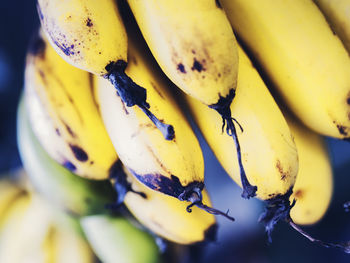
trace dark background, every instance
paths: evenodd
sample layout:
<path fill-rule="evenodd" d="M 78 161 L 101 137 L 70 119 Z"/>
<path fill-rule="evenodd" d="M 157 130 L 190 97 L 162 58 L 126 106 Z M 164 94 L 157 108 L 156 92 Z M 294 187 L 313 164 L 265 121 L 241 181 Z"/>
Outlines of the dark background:
<path fill-rule="evenodd" d="M 203 262 L 257 262 L 261 263 L 278 262 L 350 262 L 350 256 L 338 250 L 323 248 L 311 243 L 299 234 L 291 230 L 286 224 L 280 223 L 273 233 L 273 243 L 268 245 L 263 227 L 257 223 L 257 219 L 263 208 L 262 202 L 255 200 L 246 201 L 240 198 L 240 190 L 226 174 L 217 162 L 215 158 L 200 136 L 201 144 L 203 148 L 206 165 L 206 184 L 212 197 L 213 206 L 223 210 L 230 208 L 230 214 L 236 218 L 236 222 L 232 223 L 222 218 L 217 218 L 220 225 L 218 241 L 208 246 L 203 253 Z M 23 86 L 23 77 L 25 54 L 30 37 L 39 24 L 35 7 L 35 1 L 2 1 L 0 9 L 0 125 L 0 173 L 4 173 L 21 166 L 16 143 L 16 109 L 19 96 Z M 334 194 L 330 208 L 323 220 L 316 225 L 304 228 L 316 237 L 329 241 L 341 241 L 350 240 L 350 213 L 344 212 L 343 203 L 350 200 L 350 143 L 338 140 L 328 139 L 334 170 Z"/>

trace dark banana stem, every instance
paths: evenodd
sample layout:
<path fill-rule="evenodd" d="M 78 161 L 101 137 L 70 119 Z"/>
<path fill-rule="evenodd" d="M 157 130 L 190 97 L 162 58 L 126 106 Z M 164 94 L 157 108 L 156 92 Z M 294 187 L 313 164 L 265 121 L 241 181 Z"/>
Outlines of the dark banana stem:
<path fill-rule="evenodd" d="M 310 241 L 317 244 L 327 248 L 336 248 L 341 250 L 345 252 L 346 253 L 350 254 L 350 241 L 349 241 L 345 243 L 336 243 L 326 242 L 315 238 L 311 236 L 303 230 L 297 225 L 296 225 L 290 217 L 289 216 L 286 220 L 287 223 L 295 230 L 301 234 L 305 237 Z"/>
<path fill-rule="evenodd" d="M 174 140 L 175 134 L 173 126 L 166 124 L 162 122 L 149 110 L 150 106 L 146 101 L 146 89 L 138 85 L 129 77 L 125 73 L 125 71 L 127 64 L 124 60 L 119 60 L 115 63 L 109 64 L 106 68 L 108 72 L 106 76 L 116 89 L 118 94 L 127 107 L 131 107 L 136 105 L 143 111 L 162 133 L 166 140 Z"/>
<path fill-rule="evenodd" d="M 228 215 L 229 210 L 225 213 L 221 211 L 203 204 L 202 200 L 202 196 L 201 191 L 199 188 L 194 188 L 192 192 L 193 193 L 187 193 L 189 194 L 187 199 L 185 200 L 191 202 L 191 204 L 187 206 L 186 210 L 190 213 L 192 212 L 192 208 L 193 206 L 197 206 L 198 208 L 202 209 L 211 214 L 215 215 L 219 215 L 223 216 L 232 221 L 234 221 L 236 220 L 232 217 Z"/>
<path fill-rule="evenodd" d="M 252 198 L 256 195 L 257 187 L 250 184 L 247 178 L 242 162 L 242 157 L 241 150 L 236 130 L 234 123 L 234 120 L 238 125 L 243 133 L 243 129 L 236 119 L 232 118 L 231 113 L 230 106 L 235 95 L 235 90 L 231 88 L 229 95 L 225 97 L 220 97 L 219 101 L 215 104 L 208 107 L 215 109 L 221 116 L 223 121 L 222 131 L 224 131 L 226 125 L 226 133 L 233 138 L 236 148 L 237 155 L 240 172 L 241 181 L 242 183 L 243 191 L 241 196 L 246 199 Z"/>
<path fill-rule="evenodd" d="M 112 204 L 108 206 L 113 207 L 117 207 L 121 205 L 124 201 L 125 197 L 128 192 L 132 192 L 139 195 L 144 198 L 146 198 L 146 197 L 145 193 L 136 191 L 133 189 L 131 183 L 127 180 L 127 176 L 123 169 L 123 166 L 120 160 L 117 160 L 112 166 L 109 171 L 109 177 L 114 180 L 114 184 L 113 184 L 115 191 L 116 189 L 117 196 L 117 200 Z"/>

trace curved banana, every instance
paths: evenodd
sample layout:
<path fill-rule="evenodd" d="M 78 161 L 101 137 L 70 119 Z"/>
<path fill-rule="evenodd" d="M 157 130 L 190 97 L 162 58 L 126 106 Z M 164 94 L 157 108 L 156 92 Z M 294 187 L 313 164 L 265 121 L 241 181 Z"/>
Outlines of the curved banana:
<path fill-rule="evenodd" d="M 94 99 L 94 86 L 91 75 L 87 72 L 73 67 L 61 58 L 51 46 L 41 32 L 33 42 L 27 55 L 25 74 L 25 99 L 33 131 L 43 147 L 52 158 L 78 175 L 91 179 L 105 179 L 109 178 L 113 166 L 118 159 L 117 155 L 104 126 L 98 109 L 99 107 Z"/>
<path fill-rule="evenodd" d="M 162 1 L 150 0 L 127 0 L 144 37 L 156 60 L 168 78 L 186 93 L 214 109 L 222 116 L 226 131 L 235 141 L 243 188 L 243 198 L 249 198 L 255 196 L 256 188 L 247 180 L 243 166 L 239 143 L 237 138 L 236 129 L 231 116 L 230 105 L 235 95 L 238 67 L 238 54 L 236 40 L 229 22 L 219 1 L 207 0 L 196 1 L 178 0 L 166 0 Z"/>
<path fill-rule="evenodd" d="M 349 12 L 350 8 L 350 1 L 346 0 L 314 0 L 325 16 L 332 28 L 342 41 L 349 53 L 350 51 L 350 16 Z"/>
<path fill-rule="evenodd" d="M 128 107 L 136 105 L 142 109 L 162 131 L 166 139 L 173 139 L 172 127 L 161 122 L 149 111 L 149 105 L 146 101 L 146 90 L 133 82 L 124 72 L 127 65 L 127 37 L 123 23 L 115 0 L 88 0 L 84 1 L 78 0 L 37 0 L 37 5 L 39 16 L 43 29 L 47 35 L 50 42 L 59 55 L 71 64 L 79 68 L 97 75 L 103 76 L 111 81 L 117 90 L 118 93 Z"/>
<path fill-rule="evenodd" d="M 85 234 L 94 251 L 101 260 L 106 263 L 115 263 L 119 262 L 128 263 L 154 263 L 159 261 L 159 254 L 157 245 L 150 235 L 136 228 L 128 221 L 124 218 L 120 217 L 113 217 L 105 215 L 95 215 L 81 218 L 81 224 Z"/>
<path fill-rule="evenodd" d="M 20 155 L 25 168 L 35 189 L 60 208 L 68 211 L 76 215 L 82 215 L 100 213 L 105 212 L 104 205 L 114 201 L 114 191 L 108 182 L 104 181 L 92 181 L 77 176 L 50 158 L 38 141 L 31 129 L 25 106 L 23 97 L 19 106 L 17 120 L 17 138 Z"/>
<path fill-rule="evenodd" d="M 275 85 L 277 90 L 295 115 L 307 126 L 321 134 L 338 138 L 350 138 L 350 59 L 346 50 L 338 37 L 334 35 L 323 15 L 312 0 L 286 0 L 282 1 L 266 0 L 222 0 L 221 2 L 230 20 L 235 31 L 249 48 L 260 64 L 265 72 Z"/>
<path fill-rule="evenodd" d="M 217 227 L 215 217 L 196 207 L 194 207 L 192 213 L 190 214 L 186 211 L 186 207 L 191 204 L 187 202 L 182 202 L 174 198 L 150 189 L 139 182 L 133 177 L 127 169 L 124 169 L 128 176 L 128 178 L 132 183 L 132 188 L 137 191 L 144 194 L 143 198 L 140 194 L 129 192 L 126 194 L 124 202 L 129 211 L 146 227 L 161 237 L 180 244 L 189 244 L 209 240 L 215 240 Z M 205 189 L 203 192 L 203 202 L 210 205 L 210 199 Z"/>
<path fill-rule="evenodd" d="M 153 189 L 180 199 L 188 200 L 192 194 L 199 195 L 204 185 L 204 161 L 199 143 L 189 124 L 167 89 L 172 84 L 163 77 L 161 71 L 152 63 L 152 59 L 145 50 L 139 48 L 135 42 L 129 41 L 129 66 L 125 72 L 148 89 L 148 98 L 152 105 L 152 109 L 160 118 L 169 120 L 176 130 L 176 136 L 174 140 L 170 141 L 163 140 L 161 134 L 150 120 L 143 115 L 141 109 L 135 108 L 127 109 L 121 99 L 116 96 L 112 85 L 106 80 L 102 78 L 95 78 L 101 114 L 108 133 L 117 152 L 124 165 L 143 183 Z"/>
<path fill-rule="evenodd" d="M 239 119 L 245 130 L 238 137 L 240 141 L 244 165 L 247 173 L 248 180 L 254 185 L 258 186 L 257 197 L 263 200 L 269 200 L 285 194 L 293 187 L 298 170 L 298 159 L 296 147 L 286 121 L 266 86 L 244 51 L 239 46 L 239 68 L 236 97 L 231 106 L 231 112 Z M 212 111 L 198 101 L 186 96 L 189 108 L 195 121 L 218 160 L 234 181 L 241 186 L 241 181 L 239 175 L 239 168 L 236 162 L 232 161 L 237 158 L 236 153 L 232 151 L 233 141 L 219 131 L 222 124 L 221 119 Z"/>
<path fill-rule="evenodd" d="M 320 220 L 326 212 L 331 200 L 333 187 L 332 169 L 326 145 L 324 139 L 319 135 L 308 129 L 290 116 L 285 115 L 295 140 L 299 156 L 299 170 L 290 201 L 296 200 L 296 202 L 290 213 L 291 218 L 295 223 L 304 225 L 313 224 Z"/>

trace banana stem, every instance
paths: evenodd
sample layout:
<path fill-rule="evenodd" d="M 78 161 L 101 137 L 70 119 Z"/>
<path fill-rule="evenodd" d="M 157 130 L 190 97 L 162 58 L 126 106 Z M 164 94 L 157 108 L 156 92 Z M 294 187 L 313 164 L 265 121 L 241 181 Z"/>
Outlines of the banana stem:
<path fill-rule="evenodd" d="M 119 159 L 118 161 L 114 163 L 110 169 L 109 175 L 110 179 L 114 180 L 113 184 L 115 189 L 117 193 L 117 199 L 114 204 L 112 204 L 113 207 L 117 207 L 121 205 L 124 201 L 125 197 L 128 192 L 132 192 L 139 195 L 144 198 L 147 198 L 145 194 L 146 193 L 136 191 L 133 189 L 131 183 L 127 180 L 127 176 L 122 167 L 122 163 Z"/>
<path fill-rule="evenodd" d="M 117 95 L 121 97 L 122 101 L 129 107 L 136 105 L 143 111 L 162 133 L 166 140 L 174 140 L 175 134 L 173 126 L 166 124 L 162 122 L 149 110 L 150 106 L 146 101 L 146 95 L 147 91 L 142 87 L 138 85 L 129 77 L 125 73 L 125 71 L 127 64 L 125 61 L 119 60 L 115 63 L 111 64 L 106 67 L 109 73 L 106 76 L 116 89 L 117 91 Z"/>
<path fill-rule="evenodd" d="M 215 109 L 221 116 L 223 121 L 222 130 L 223 133 L 226 125 L 226 133 L 233 138 L 236 148 L 237 155 L 243 191 L 241 195 L 243 198 L 248 199 L 253 197 L 256 195 L 257 187 L 250 184 L 247 177 L 243 166 L 241 150 L 236 130 L 235 126 L 233 121 L 235 121 L 239 126 L 243 133 L 243 129 L 236 119 L 232 118 L 230 106 L 233 99 L 235 95 L 235 90 L 231 88 L 229 95 L 225 98 L 220 96 L 219 101 L 215 104 L 208 107 Z"/>
<path fill-rule="evenodd" d="M 320 245 L 327 248 L 336 248 L 341 250 L 349 254 L 350 252 L 350 241 L 349 241 L 345 243 L 336 243 L 326 242 L 315 238 L 311 236 L 303 230 L 297 225 L 296 225 L 290 217 L 290 215 L 285 221 L 295 230 L 301 234 L 305 237 L 310 241 L 312 242 Z"/>
<path fill-rule="evenodd" d="M 337 248 L 342 250 L 346 253 L 350 253 L 350 241 L 346 243 L 335 243 L 325 242 L 315 238 L 310 235 L 293 222 L 290 216 L 290 212 L 291 208 L 295 205 L 296 201 L 294 199 L 291 205 L 289 199 L 292 193 L 292 188 L 290 188 L 286 194 L 277 196 L 269 200 L 264 201 L 267 203 L 265 210 L 259 218 L 259 222 L 264 223 L 265 227 L 268 236 L 268 240 L 271 244 L 272 240 L 271 235 L 275 225 L 282 220 L 288 224 L 295 230 L 312 242 L 328 248 Z"/>
<path fill-rule="evenodd" d="M 191 213 L 192 212 L 192 208 L 193 206 L 197 206 L 198 208 L 202 209 L 211 214 L 216 215 L 220 215 L 225 217 L 232 221 L 234 221 L 236 220 L 232 217 L 228 215 L 229 211 L 229 210 L 225 213 L 221 211 L 203 204 L 202 199 L 202 195 L 199 188 L 195 188 L 191 194 L 190 193 L 188 200 L 186 200 L 190 202 L 193 204 L 188 205 L 186 209 L 188 213 Z"/>

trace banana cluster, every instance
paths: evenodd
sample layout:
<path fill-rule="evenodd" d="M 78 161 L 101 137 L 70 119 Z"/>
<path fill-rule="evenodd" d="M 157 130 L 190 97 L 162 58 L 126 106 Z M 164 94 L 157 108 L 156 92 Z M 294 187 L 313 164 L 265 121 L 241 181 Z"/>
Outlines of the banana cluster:
<path fill-rule="evenodd" d="M 176 0 L 81 1 L 37 0 L 41 28 L 36 34 L 27 52 L 24 90 L 18 111 L 18 144 L 24 167 L 36 192 L 57 209 L 77 218 L 92 249 L 103 262 L 116 262 L 116 253 L 122 262 L 157 262 L 159 254 L 155 241 L 145 230 L 168 241 L 186 245 L 215 239 L 217 228 L 215 214 L 235 220 L 229 215 L 213 208 L 204 183 L 204 161 L 201 148 L 189 120 L 197 125 L 216 157 L 228 174 L 242 189 L 242 198 L 256 197 L 266 202 L 266 209 L 259 220 L 264 223 L 269 237 L 277 221 L 284 220 L 301 232 L 296 224 L 307 225 L 317 223 L 326 212 L 331 200 L 333 183 L 331 164 L 323 136 L 350 139 L 350 91 L 349 22 L 344 11 L 347 4 L 343 1 L 309 0 L 206 0 L 196 1 Z M 59 248 L 55 247 L 58 239 L 77 240 L 50 227 L 51 214 L 43 212 L 36 224 L 40 225 L 37 244 L 47 252 L 39 257 L 62 257 L 65 249 L 73 249 L 68 241 Z M 33 200 L 21 197 L 21 201 L 7 212 L 17 226 L 16 214 L 32 217 L 24 212 Z M 4 198 L 9 201 L 23 194 L 4 185 Z M 0 239 L 0 251 L 14 247 L 2 247 Z M 74 245 L 84 247 L 81 240 Z M 132 251 L 138 245 L 138 254 Z"/>

